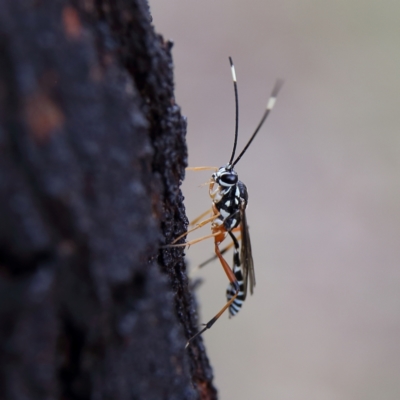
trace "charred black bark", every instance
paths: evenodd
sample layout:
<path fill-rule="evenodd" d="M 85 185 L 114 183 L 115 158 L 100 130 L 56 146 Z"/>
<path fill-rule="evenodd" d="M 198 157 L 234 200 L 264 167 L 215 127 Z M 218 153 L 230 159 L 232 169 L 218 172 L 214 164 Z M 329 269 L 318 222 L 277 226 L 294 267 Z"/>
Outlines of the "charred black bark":
<path fill-rule="evenodd" d="M 0 399 L 216 399 L 216 392 L 212 384 L 212 373 L 201 338 L 185 351 L 186 340 L 197 331 L 197 318 L 186 275 L 182 249 L 159 249 L 185 231 L 187 224 L 180 185 L 184 176 L 187 154 L 185 141 L 186 125 L 174 100 L 171 49 L 172 45 L 154 32 L 146 0 L 33 1 L 2 0 L 0 11 Z"/>

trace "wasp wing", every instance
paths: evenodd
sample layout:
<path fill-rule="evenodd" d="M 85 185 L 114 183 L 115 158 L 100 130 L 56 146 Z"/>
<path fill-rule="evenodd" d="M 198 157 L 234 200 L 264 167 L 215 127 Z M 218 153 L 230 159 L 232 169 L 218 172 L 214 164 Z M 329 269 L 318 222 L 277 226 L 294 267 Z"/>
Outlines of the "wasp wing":
<path fill-rule="evenodd" d="M 251 242 L 249 233 L 249 229 L 247 223 L 246 215 L 244 205 L 241 208 L 241 246 L 241 251 L 240 255 L 243 272 L 244 292 L 244 299 L 247 293 L 248 281 L 250 285 L 250 292 L 252 295 L 256 283 L 255 279 L 254 266 L 252 255 Z"/>

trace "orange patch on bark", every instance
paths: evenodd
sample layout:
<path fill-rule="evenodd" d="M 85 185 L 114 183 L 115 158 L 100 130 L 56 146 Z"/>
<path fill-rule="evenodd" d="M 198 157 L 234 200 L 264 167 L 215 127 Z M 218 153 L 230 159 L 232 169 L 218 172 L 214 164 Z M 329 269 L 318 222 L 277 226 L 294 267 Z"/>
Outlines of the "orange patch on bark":
<path fill-rule="evenodd" d="M 64 115 L 57 105 L 44 93 L 36 93 L 26 98 L 25 109 L 26 119 L 31 133 L 35 140 L 41 143 L 46 142 L 50 137 L 54 130 L 62 125 L 65 119 Z"/>
<path fill-rule="evenodd" d="M 64 29 L 66 36 L 70 39 L 76 40 L 80 38 L 82 31 L 82 27 L 80 19 L 78 13 L 74 8 L 70 6 L 65 6 L 62 12 L 62 21 Z"/>

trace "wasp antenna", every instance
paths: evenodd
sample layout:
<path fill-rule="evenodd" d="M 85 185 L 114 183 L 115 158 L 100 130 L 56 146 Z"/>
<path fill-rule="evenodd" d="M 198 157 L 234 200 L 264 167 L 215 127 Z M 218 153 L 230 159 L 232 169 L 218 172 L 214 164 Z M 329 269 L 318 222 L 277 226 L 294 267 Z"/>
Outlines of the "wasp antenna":
<path fill-rule="evenodd" d="M 233 62 L 231 57 L 229 57 L 229 60 L 231 68 L 232 77 L 234 85 L 235 101 L 235 133 L 234 144 L 232 154 L 229 163 L 229 165 L 231 165 L 235 155 L 237 145 L 238 133 L 238 123 L 239 113 L 238 94 L 237 83 L 235 69 Z"/>
<path fill-rule="evenodd" d="M 284 82 L 283 80 L 279 79 L 278 79 L 275 84 L 269 99 L 264 113 L 258 125 L 250 139 L 242 151 L 233 163 L 231 167 L 235 166 L 247 150 L 250 145 L 254 139 L 260 129 L 264 123 L 270 112 L 273 108 L 276 102 L 277 97 L 280 90 Z"/>

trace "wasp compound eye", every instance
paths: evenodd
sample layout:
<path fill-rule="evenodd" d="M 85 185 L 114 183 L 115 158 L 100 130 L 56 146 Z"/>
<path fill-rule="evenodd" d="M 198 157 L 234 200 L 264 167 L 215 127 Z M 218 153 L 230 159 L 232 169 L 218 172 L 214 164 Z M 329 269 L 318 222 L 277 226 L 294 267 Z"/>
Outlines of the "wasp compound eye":
<path fill-rule="evenodd" d="M 237 183 L 238 179 L 238 175 L 230 173 L 229 174 L 225 174 L 221 176 L 220 181 L 225 184 L 229 185 L 233 185 Z"/>

